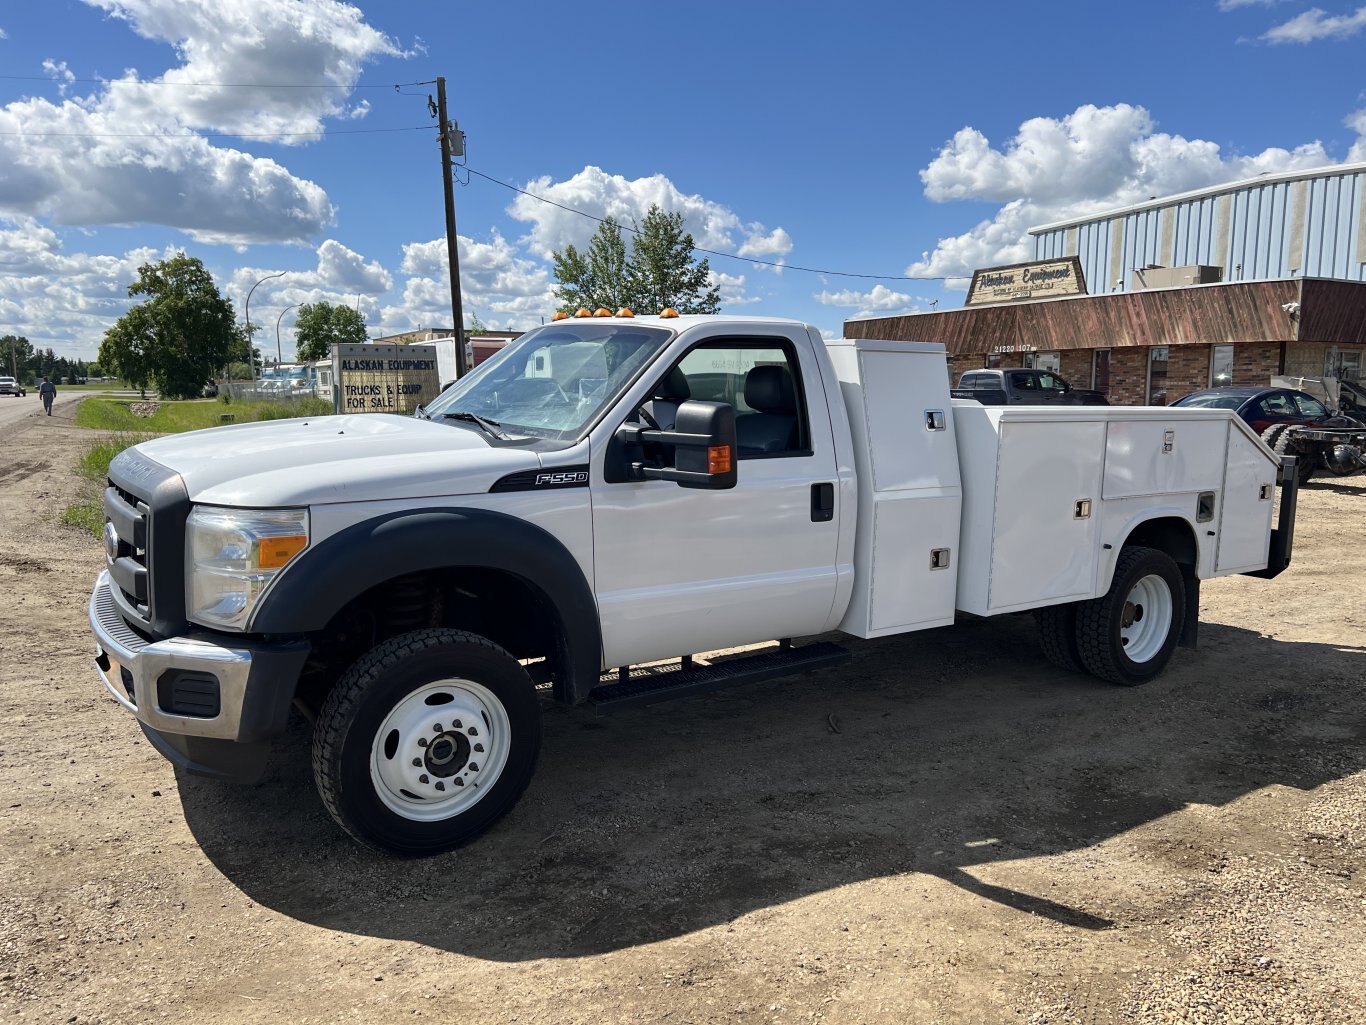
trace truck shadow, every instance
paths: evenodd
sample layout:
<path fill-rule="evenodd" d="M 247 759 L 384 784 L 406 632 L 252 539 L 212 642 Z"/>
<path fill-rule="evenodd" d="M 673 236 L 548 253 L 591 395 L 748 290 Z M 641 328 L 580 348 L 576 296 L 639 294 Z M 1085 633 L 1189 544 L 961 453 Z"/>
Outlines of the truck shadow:
<path fill-rule="evenodd" d="M 1029 616 L 853 644 L 853 661 L 842 669 L 599 718 L 587 709 L 549 709 L 538 772 L 520 805 L 489 834 L 459 852 L 418 862 L 391 859 L 359 849 L 326 818 L 310 782 L 305 725 L 278 748 L 273 772 L 257 787 L 228 787 L 185 776 L 178 782 L 186 820 L 207 857 L 250 898 L 281 913 L 330 929 L 417 942 L 476 957 L 506 961 L 596 954 L 687 934 L 762 909 L 872 878 L 914 872 L 932 874 L 1006 906 L 1080 928 L 1101 930 L 1113 924 L 1051 888 L 1049 899 L 981 882 L 967 869 L 987 862 L 1050 855 L 1094 845 L 1194 803 L 1221 805 L 1270 784 L 1308 789 L 1366 766 L 1366 715 L 1358 701 L 1363 649 L 1278 641 L 1245 630 L 1205 624 L 1200 651 L 1180 651 L 1165 676 L 1145 687 L 1125 690 L 1053 669 L 1039 656 Z"/>

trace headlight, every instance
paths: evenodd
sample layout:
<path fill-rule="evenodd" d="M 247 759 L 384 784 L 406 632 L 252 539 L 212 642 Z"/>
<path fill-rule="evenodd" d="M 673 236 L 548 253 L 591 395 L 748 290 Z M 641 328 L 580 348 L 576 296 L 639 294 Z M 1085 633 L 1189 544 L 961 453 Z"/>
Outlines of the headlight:
<path fill-rule="evenodd" d="M 188 619 L 204 624 L 242 631 L 258 599 L 276 574 L 308 545 L 308 518 L 307 509 L 245 510 L 196 505 L 188 518 L 186 536 L 186 587 L 189 600 Z"/>

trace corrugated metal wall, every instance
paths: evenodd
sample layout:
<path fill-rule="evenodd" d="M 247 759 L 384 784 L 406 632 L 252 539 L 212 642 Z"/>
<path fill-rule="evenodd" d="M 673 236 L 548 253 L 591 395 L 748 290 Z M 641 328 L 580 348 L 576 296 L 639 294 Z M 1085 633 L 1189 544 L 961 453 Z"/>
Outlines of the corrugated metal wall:
<path fill-rule="evenodd" d="M 1221 266 L 1224 282 L 1306 277 L 1366 281 L 1366 172 L 1356 169 L 1307 178 L 1251 183 L 1233 190 L 1047 229 L 1034 236 L 1034 258 L 1042 260 L 1074 255 L 1080 257 L 1089 293 L 1098 294 L 1128 289 L 1132 271 L 1152 264 L 1167 267 L 1201 264 Z"/>

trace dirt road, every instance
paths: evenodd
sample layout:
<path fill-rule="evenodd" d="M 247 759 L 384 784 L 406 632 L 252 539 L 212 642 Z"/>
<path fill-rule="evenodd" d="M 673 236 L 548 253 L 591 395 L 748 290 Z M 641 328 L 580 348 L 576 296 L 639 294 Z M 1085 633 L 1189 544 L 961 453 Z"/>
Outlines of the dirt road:
<path fill-rule="evenodd" d="M 175 775 L 99 685 L 91 667 L 84 605 L 101 557 L 95 541 L 58 526 L 59 513 L 80 487 L 68 467 L 86 440 L 65 408 L 0 430 L 0 1022 L 525 1022 L 1366 1023 L 1366 706 L 1366 478 L 1310 486 L 1303 494 L 1294 566 L 1274 583 L 1238 577 L 1205 585 L 1201 649 L 1181 652 L 1159 681 L 1130 691 L 1053 670 L 1038 653 L 1027 616 L 854 645 L 848 668 L 601 718 L 586 710 L 550 709 L 541 766 L 522 804 L 488 836 L 460 853 L 421 862 L 395 862 L 355 849 L 326 818 L 312 789 L 300 724 L 259 787 L 230 788 Z"/>

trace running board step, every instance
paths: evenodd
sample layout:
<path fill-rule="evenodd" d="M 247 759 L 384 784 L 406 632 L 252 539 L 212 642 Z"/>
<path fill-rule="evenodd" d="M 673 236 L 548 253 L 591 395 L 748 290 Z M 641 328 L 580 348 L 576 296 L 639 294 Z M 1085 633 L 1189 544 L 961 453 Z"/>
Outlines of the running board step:
<path fill-rule="evenodd" d="M 848 649 L 831 642 L 818 642 L 798 647 L 782 647 L 705 666 L 681 663 L 675 665 L 633 670 L 627 680 L 621 680 L 615 671 L 602 674 L 601 683 L 588 694 L 588 701 L 598 708 L 607 711 L 700 694 L 744 683 L 751 683 L 839 665 L 850 659 Z"/>

